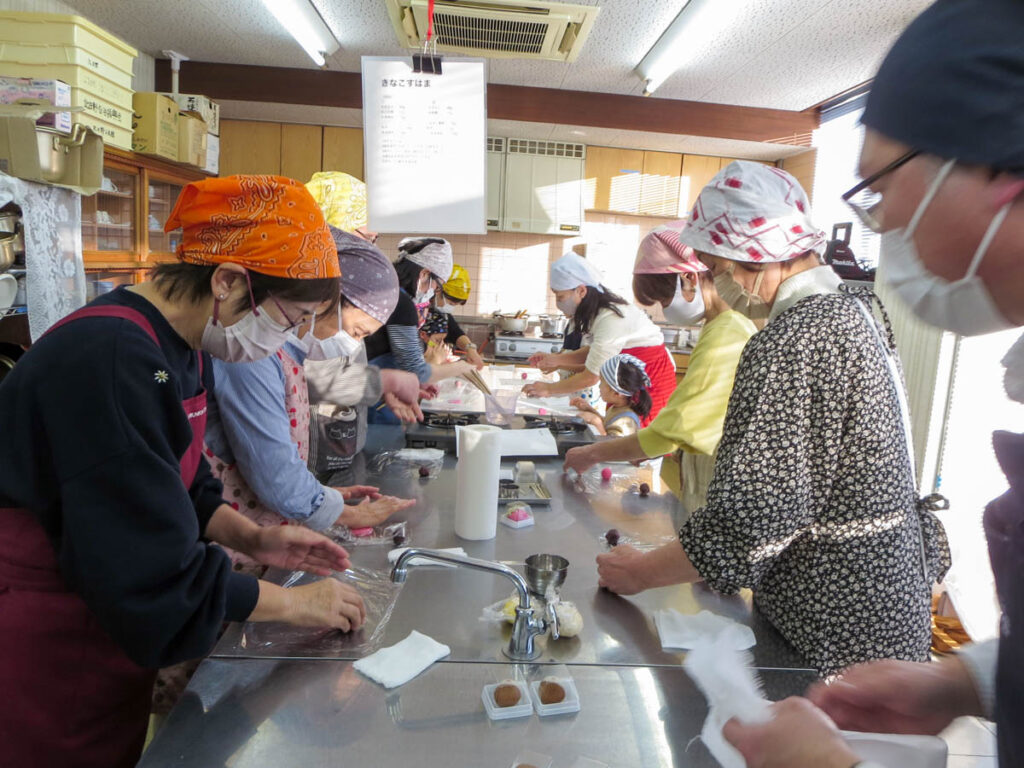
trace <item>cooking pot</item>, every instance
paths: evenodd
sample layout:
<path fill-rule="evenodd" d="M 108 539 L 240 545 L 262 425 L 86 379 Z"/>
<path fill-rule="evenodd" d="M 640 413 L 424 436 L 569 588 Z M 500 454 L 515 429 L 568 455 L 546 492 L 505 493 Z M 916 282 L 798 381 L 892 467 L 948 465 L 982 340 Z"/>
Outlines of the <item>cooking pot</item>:
<path fill-rule="evenodd" d="M 569 319 L 563 315 L 541 315 L 539 318 L 542 335 L 556 335 L 564 333 L 566 327 Z"/>
<path fill-rule="evenodd" d="M 0 233 L 13 233 L 18 231 L 18 225 L 20 221 L 20 215 L 12 211 L 0 212 Z"/>
<path fill-rule="evenodd" d="M 20 241 L 20 236 L 14 233 L 0 234 L 0 273 L 4 272 L 10 268 L 15 262 L 18 245 Z"/>
<path fill-rule="evenodd" d="M 61 180 L 65 175 L 67 160 L 71 147 L 83 145 L 86 135 L 85 127 L 76 123 L 70 136 L 53 128 L 37 126 L 36 133 L 39 156 L 40 172 L 43 179 L 52 182 Z"/>
<path fill-rule="evenodd" d="M 498 315 L 497 317 L 501 330 L 507 332 L 525 332 L 529 325 L 529 316 L 516 317 L 512 315 Z"/>

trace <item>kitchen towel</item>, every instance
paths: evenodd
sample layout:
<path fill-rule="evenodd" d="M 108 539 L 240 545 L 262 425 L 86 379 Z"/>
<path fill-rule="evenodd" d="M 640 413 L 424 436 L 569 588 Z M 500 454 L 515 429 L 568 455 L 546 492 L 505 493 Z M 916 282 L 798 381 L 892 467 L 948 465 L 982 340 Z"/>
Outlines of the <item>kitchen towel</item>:
<path fill-rule="evenodd" d="M 420 557 L 414 557 L 409 564 L 416 566 L 432 566 L 455 567 L 453 564 L 445 563 Z M 402 547 L 390 550 L 388 556 L 389 563 L 393 565 L 398 559 L 409 547 Z M 467 554 L 463 548 L 459 547 L 434 550 L 443 553 L 467 557 Z"/>
<path fill-rule="evenodd" d="M 654 619 L 661 641 L 663 650 L 684 649 L 694 649 L 703 644 L 717 644 L 732 650 L 744 650 L 754 646 L 756 642 L 752 629 L 725 617 L 704 610 L 695 615 L 686 615 L 674 610 L 659 610 L 654 613 Z"/>
<path fill-rule="evenodd" d="M 709 751 L 723 768 L 746 768 L 746 762 L 740 753 L 722 736 L 722 726 L 734 717 L 747 724 L 763 723 L 771 719 L 770 702 L 762 696 L 761 685 L 748 652 L 732 650 L 726 645 L 712 643 L 699 645 L 688 654 L 684 664 L 685 670 L 696 683 L 706 698 L 709 710 L 701 732 L 701 739 Z"/>
<path fill-rule="evenodd" d="M 404 640 L 392 646 L 382 649 L 371 655 L 356 661 L 353 665 L 356 670 L 389 689 L 402 685 L 417 676 L 438 660 L 450 654 L 451 648 L 413 630 Z"/>
<path fill-rule="evenodd" d="M 456 498 L 454 528 L 457 536 L 470 540 L 486 540 L 495 538 L 498 518 L 499 466 L 500 462 L 502 428 L 486 425 L 472 425 L 457 428 L 456 433 L 459 457 L 456 468 Z"/>

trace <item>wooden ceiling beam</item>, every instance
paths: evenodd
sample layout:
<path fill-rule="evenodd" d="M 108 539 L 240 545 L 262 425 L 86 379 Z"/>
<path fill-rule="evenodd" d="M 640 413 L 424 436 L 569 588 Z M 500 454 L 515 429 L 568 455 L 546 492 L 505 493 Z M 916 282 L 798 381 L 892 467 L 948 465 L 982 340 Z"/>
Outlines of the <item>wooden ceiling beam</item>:
<path fill-rule="evenodd" d="M 819 125 L 817 112 L 800 112 L 616 94 L 489 84 L 487 102 L 489 118 L 743 140 L 784 142 L 807 135 Z M 282 103 L 347 108 L 362 108 L 362 87 L 359 73 L 184 61 L 181 65 L 179 89 L 184 93 L 201 93 L 213 99 Z M 170 69 L 168 60 L 157 60 L 156 65 L 157 90 L 170 91 Z"/>

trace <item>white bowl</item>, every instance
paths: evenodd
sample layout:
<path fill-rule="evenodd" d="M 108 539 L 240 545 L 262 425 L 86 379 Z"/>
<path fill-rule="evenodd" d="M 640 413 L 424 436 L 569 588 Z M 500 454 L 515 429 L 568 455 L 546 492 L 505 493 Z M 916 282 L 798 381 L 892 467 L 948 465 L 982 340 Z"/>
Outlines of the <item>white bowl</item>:
<path fill-rule="evenodd" d="M 7 274 L 0 274 L 0 309 L 6 309 L 12 305 L 17 294 L 18 288 L 17 280 L 13 275 Z"/>

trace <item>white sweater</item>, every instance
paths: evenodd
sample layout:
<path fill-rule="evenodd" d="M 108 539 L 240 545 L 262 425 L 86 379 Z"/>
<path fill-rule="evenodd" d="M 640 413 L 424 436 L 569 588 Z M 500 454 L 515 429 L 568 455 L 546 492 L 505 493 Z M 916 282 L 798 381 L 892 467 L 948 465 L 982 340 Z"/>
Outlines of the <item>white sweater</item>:
<path fill-rule="evenodd" d="M 642 310 L 633 304 L 615 305 L 623 314 L 622 318 L 609 308 L 600 310 L 591 326 L 590 332 L 583 338 L 583 345 L 589 345 L 589 352 L 585 362 L 586 370 L 598 376 L 601 367 L 606 360 L 626 349 L 638 347 L 663 346 L 664 338 L 659 329 Z"/>

